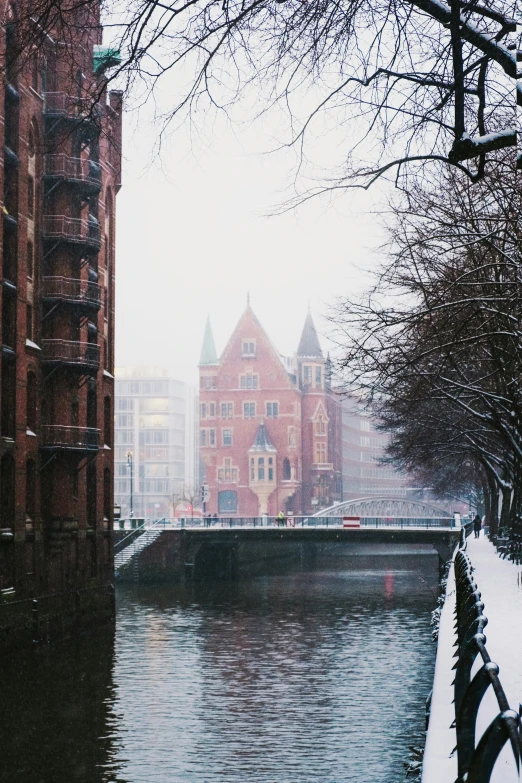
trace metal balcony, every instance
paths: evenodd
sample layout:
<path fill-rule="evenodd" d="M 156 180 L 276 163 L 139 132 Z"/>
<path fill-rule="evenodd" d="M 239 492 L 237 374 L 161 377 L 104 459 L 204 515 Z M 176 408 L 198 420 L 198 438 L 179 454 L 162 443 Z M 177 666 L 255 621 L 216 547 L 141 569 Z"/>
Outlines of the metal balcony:
<path fill-rule="evenodd" d="M 58 425 L 43 425 L 41 428 L 41 437 L 40 448 L 44 449 L 89 452 L 95 452 L 99 450 L 100 430 L 92 428 L 74 426 Z"/>
<path fill-rule="evenodd" d="M 45 163 L 44 174 L 47 179 L 59 179 L 64 180 L 70 183 L 82 186 L 92 192 L 96 192 L 100 190 L 101 186 L 101 168 L 100 164 L 92 160 L 76 157 L 71 157 L 64 155 L 45 155 Z"/>
<path fill-rule="evenodd" d="M 81 342 L 56 339 L 44 339 L 41 344 L 42 352 L 42 361 L 47 364 L 61 365 L 84 370 L 98 370 L 100 363 L 100 349 L 98 345 L 87 342 Z"/>
<path fill-rule="evenodd" d="M 84 246 L 88 249 L 99 251 L 101 243 L 100 234 L 100 229 L 97 221 L 90 221 L 80 218 L 73 218 L 62 215 L 45 215 L 43 221 L 43 228 L 44 240 L 61 240 Z"/>
<path fill-rule="evenodd" d="M 91 310 L 98 310 L 101 305 L 101 286 L 97 283 L 82 279 L 75 279 L 58 276 L 46 276 L 42 278 L 42 299 L 45 301 L 55 303 L 59 302 L 78 306 Z"/>
<path fill-rule="evenodd" d="M 44 114 L 53 117 L 59 117 L 75 121 L 79 121 L 93 120 L 101 113 L 99 104 L 93 104 L 92 99 L 70 95 L 65 92 L 46 92 L 44 95 Z"/>

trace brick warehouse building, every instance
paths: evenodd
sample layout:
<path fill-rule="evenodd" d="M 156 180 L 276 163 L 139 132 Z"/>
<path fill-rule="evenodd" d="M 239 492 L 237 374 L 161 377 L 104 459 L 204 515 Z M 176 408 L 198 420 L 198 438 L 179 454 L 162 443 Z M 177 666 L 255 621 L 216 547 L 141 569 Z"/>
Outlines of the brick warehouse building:
<path fill-rule="evenodd" d="M 311 513 L 342 499 L 340 422 L 341 410 L 339 402 L 330 391 L 330 367 L 323 354 L 311 314 L 307 315 L 296 356 L 289 358 L 281 357 L 248 304 L 222 354 L 218 360 L 211 328 L 207 321 L 199 366 L 200 378 L 200 452 L 210 493 L 207 512 L 228 516 L 244 516 L 275 515 L 281 510 L 295 514 Z"/>
<path fill-rule="evenodd" d="M 115 63 L 115 54 L 102 49 L 99 19 L 92 16 L 94 4 L 79 5 L 74 19 L 78 45 L 64 44 L 54 35 L 23 60 L 17 59 L 19 33 L 15 10 L 6 9 L 0 46 L 7 61 L 0 88 L 3 165 L 0 170 L 3 218 L 0 224 L 2 253 L 0 416 L 0 647 L 37 635 L 53 636 L 76 624 L 77 617 L 92 621 L 113 615 L 112 580 L 113 441 L 114 283 L 115 197 L 120 187 L 121 93 L 104 91 L 104 70 Z M 100 96 L 94 105 L 89 97 L 94 87 Z"/>

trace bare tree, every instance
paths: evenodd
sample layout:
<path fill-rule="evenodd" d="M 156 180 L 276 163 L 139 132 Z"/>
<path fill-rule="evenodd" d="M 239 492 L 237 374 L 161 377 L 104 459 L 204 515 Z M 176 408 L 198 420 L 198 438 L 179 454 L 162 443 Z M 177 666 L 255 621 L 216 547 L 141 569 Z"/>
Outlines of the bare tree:
<path fill-rule="evenodd" d="M 144 87 L 144 96 L 153 94 L 163 77 L 176 69 L 188 85 L 163 114 L 164 130 L 174 118 L 183 119 L 184 112 L 211 106 L 226 111 L 245 93 L 259 97 L 260 112 L 280 105 L 290 113 L 290 134 L 283 144 L 296 145 L 304 163 L 306 139 L 334 126 L 344 142 L 343 163 L 335 173 L 307 191 L 308 197 L 325 190 L 370 186 L 379 177 L 391 173 L 398 179 L 431 161 L 453 164 L 472 181 L 480 180 L 499 150 L 516 145 L 515 114 L 512 95 L 516 79 L 515 25 L 513 4 L 507 0 L 317 0 L 178 0 L 133 0 L 126 4 L 105 0 L 105 24 L 122 56 L 122 64 L 111 71 L 110 80 L 125 81 L 129 88 Z M 51 28 L 66 41 L 81 19 L 89 25 L 98 24 L 95 0 L 37 0 L 18 4 L 23 47 L 40 42 Z"/>
<path fill-rule="evenodd" d="M 389 260 L 371 294 L 360 302 L 341 301 L 334 317 L 341 328 L 345 349 L 343 367 L 374 401 L 386 426 L 394 432 L 390 453 L 406 468 L 428 467 L 442 458 L 455 468 L 471 466 L 483 485 L 486 494 L 493 492 L 502 498 L 502 523 L 518 524 L 521 518 L 522 396 L 519 380 L 522 374 L 522 278 L 518 259 L 520 195 L 515 186 L 513 170 L 507 166 L 472 189 L 458 171 L 448 172 L 442 180 L 417 185 L 394 207 Z"/>
<path fill-rule="evenodd" d="M 200 484 L 196 483 L 183 485 L 179 490 L 170 497 L 170 502 L 173 508 L 174 516 L 177 508 L 186 508 L 189 512 L 192 519 L 194 516 L 194 509 L 202 505 L 202 489 Z"/>

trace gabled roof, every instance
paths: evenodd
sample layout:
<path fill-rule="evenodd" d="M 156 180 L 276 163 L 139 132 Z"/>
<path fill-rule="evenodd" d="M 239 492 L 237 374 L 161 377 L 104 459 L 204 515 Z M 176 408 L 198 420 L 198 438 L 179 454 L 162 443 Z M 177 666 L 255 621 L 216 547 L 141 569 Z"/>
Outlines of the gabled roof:
<path fill-rule="evenodd" d="M 249 450 L 249 452 L 276 452 L 276 447 L 271 443 L 263 420 L 261 420 L 252 446 Z"/>
<path fill-rule="evenodd" d="M 303 329 L 297 353 L 298 358 L 315 358 L 324 359 L 316 329 L 310 312 L 308 312 Z"/>
<path fill-rule="evenodd" d="M 218 365 L 218 359 L 214 339 L 209 317 L 207 319 L 200 357 L 199 366 L 209 366 Z"/>

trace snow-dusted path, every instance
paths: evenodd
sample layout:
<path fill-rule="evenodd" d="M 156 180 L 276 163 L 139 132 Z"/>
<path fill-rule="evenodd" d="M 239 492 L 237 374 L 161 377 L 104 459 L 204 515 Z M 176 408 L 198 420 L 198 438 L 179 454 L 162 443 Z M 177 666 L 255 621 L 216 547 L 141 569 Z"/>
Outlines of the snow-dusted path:
<path fill-rule="evenodd" d="M 510 706 L 517 711 L 522 698 L 522 567 L 498 558 L 491 543 L 481 535 L 480 539 L 468 538 L 468 554 L 475 570 L 474 577 L 482 596 L 485 607 L 483 611 L 489 622 L 485 630 L 487 640 L 486 647 L 492 660 L 499 665 L 499 675 Z M 454 572 L 452 566 L 448 579 L 447 598 L 441 615 L 430 724 L 426 743 L 422 783 L 453 783 L 457 776 L 457 755 L 450 755 L 456 743 L 455 729 L 449 729 L 454 717 L 452 681 L 454 677 L 453 645 L 456 638 L 453 628 L 455 600 Z M 505 747 L 494 770 L 491 783 L 514 783 L 519 780 L 510 749 Z M 493 691 L 489 688 L 480 707 L 477 720 L 477 739 L 499 711 Z M 472 677 L 483 663 L 479 655 L 472 671 Z"/>

